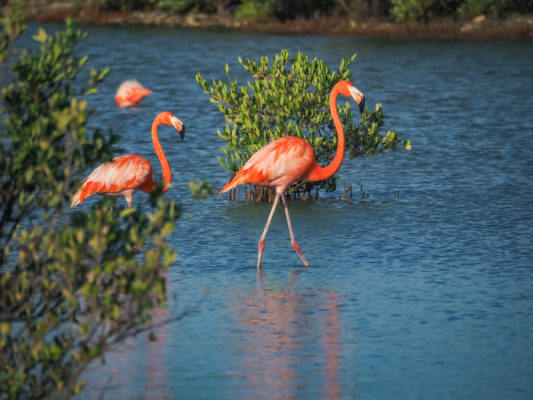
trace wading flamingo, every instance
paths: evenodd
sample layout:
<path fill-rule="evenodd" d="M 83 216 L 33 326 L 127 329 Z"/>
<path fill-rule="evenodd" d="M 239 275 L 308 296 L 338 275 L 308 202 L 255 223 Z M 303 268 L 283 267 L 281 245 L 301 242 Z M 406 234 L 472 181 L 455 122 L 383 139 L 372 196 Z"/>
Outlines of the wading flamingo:
<path fill-rule="evenodd" d="M 84 181 L 82 188 L 76 192 L 72 199 L 71 207 L 81 204 L 86 198 L 96 193 L 102 195 L 115 197 L 124 196 L 130 208 L 131 206 L 134 192 L 138 189 L 148 193 L 156 190 L 153 181 L 153 171 L 152 164 L 145 158 L 138 155 L 131 154 L 118 157 L 97 167 Z M 184 123 L 169 112 L 165 111 L 157 115 L 152 125 L 152 137 L 153 145 L 162 167 L 164 187 L 163 192 L 167 191 L 172 179 L 171 169 L 158 138 L 158 126 L 162 124 L 176 127 L 183 141 L 185 130 Z"/>
<path fill-rule="evenodd" d="M 117 90 L 115 97 L 116 102 L 119 107 L 124 107 L 133 106 L 139 103 L 145 97 L 152 93 L 149 89 L 144 88 L 141 83 L 136 80 L 127 80 L 122 83 Z"/>
<path fill-rule="evenodd" d="M 257 268 L 261 268 L 261 262 L 265 239 L 270 224 L 277 205 L 281 196 L 284 207 L 293 249 L 298 253 L 305 266 L 309 266 L 299 246 L 295 240 L 284 192 L 289 185 L 296 182 L 319 181 L 330 177 L 337 172 L 344 158 L 345 146 L 345 139 L 342 124 L 338 115 L 336 105 L 336 99 L 339 94 L 353 98 L 358 103 L 361 114 L 363 112 L 365 100 L 364 95 L 348 81 L 340 81 L 333 88 L 330 95 L 330 110 L 336 128 L 338 140 L 337 150 L 333 160 L 328 166 L 322 167 L 317 164 L 312 146 L 302 139 L 297 137 L 289 136 L 282 137 L 268 144 L 253 155 L 220 192 L 220 194 L 230 190 L 240 185 L 248 184 L 271 187 L 276 189 L 276 196 L 262 235 L 259 241 Z"/>

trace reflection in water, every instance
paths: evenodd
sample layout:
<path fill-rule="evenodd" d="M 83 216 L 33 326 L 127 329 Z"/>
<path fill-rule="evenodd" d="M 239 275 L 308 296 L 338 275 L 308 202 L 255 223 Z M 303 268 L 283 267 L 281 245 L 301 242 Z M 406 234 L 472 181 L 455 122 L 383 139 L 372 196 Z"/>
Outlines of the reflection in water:
<path fill-rule="evenodd" d="M 241 374 L 247 378 L 246 388 L 255 393 L 268 394 L 268 398 L 273 399 L 294 397 L 298 392 L 312 387 L 321 388 L 314 382 L 310 382 L 308 376 L 315 380 L 317 375 L 323 377 L 322 393 L 316 393 L 317 398 L 338 399 L 340 395 L 339 374 L 339 334 L 340 336 L 338 297 L 335 293 L 327 292 L 317 295 L 313 295 L 298 293 L 294 286 L 299 271 L 293 269 L 288 284 L 283 288 L 267 285 L 262 271 L 258 271 L 257 284 L 242 300 L 237 306 L 238 321 L 247 335 L 241 342 L 240 350 L 243 361 Z"/>
<path fill-rule="evenodd" d="M 166 349 L 165 342 L 169 329 L 168 309 L 165 307 L 158 307 L 151 310 L 151 326 L 155 335 L 154 340 L 149 340 L 147 346 L 143 364 L 145 373 L 145 380 L 146 384 L 143 387 L 146 399 L 157 400 L 165 398 L 165 389 L 168 385 L 167 368 L 164 362 Z M 165 290 L 168 296 L 169 292 L 168 281 L 168 276 L 164 272 L 165 284 Z"/>
<path fill-rule="evenodd" d="M 340 331 L 339 326 L 339 319 L 338 296 L 332 293 L 326 299 L 324 307 L 324 323 L 322 333 L 322 341 L 326 360 L 325 365 L 325 372 L 324 394 L 323 398 L 328 399 L 338 399 L 340 396 L 339 373 L 339 353 L 340 355 L 339 335 Z"/>
<path fill-rule="evenodd" d="M 155 340 L 148 341 L 144 362 L 145 378 L 146 383 L 144 387 L 146 399 L 157 400 L 166 398 L 164 389 L 167 385 L 167 369 L 164 362 L 165 354 L 165 341 L 168 331 L 169 324 L 164 322 L 167 318 L 167 308 L 157 308 L 151 311 L 152 323 L 154 327 L 161 325 L 156 334 Z"/>

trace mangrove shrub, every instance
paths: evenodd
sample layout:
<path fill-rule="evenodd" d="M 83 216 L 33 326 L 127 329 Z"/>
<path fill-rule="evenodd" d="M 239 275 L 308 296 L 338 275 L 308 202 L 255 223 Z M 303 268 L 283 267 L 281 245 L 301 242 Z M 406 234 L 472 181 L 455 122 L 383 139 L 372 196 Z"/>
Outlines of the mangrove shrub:
<path fill-rule="evenodd" d="M 147 215 L 133 209 L 118 207 L 109 199 L 93 203 L 94 207 L 72 212 L 69 203 L 88 167 L 111 158 L 116 137 L 96 130 L 89 132 L 87 122 L 92 113 L 86 102 L 108 71 L 84 70 L 87 57 L 77 58 L 73 47 L 84 36 L 72 23 L 68 22 L 65 31 L 50 36 L 41 28 L 36 36 L 38 49 L 14 53 L 13 42 L 26 28 L 19 8 L 6 8 L 0 35 L 1 86 L 0 165 L 0 399 L 44 399 L 69 397 L 82 389 L 81 373 L 92 360 L 102 356 L 109 347 L 143 328 L 150 318 L 150 309 L 164 303 L 166 298 L 163 274 L 176 255 L 164 238 L 172 231 L 177 213 L 173 203 L 152 197 L 153 211 Z"/>
<path fill-rule="evenodd" d="M 258 62 L 239 58 L 239 63 L 251 76 L 251 80 L 244 85 L 239 85 L 237 80 L 230 80 L 229 66 L 224 67 L 228 82 L 212 80 L 211 85 L 198 73 L 195 79 L 224 116 L 227 123 L 224 129 L 216 131 L 226 144 L 220 149 L 219 164 L 234 175 L 253 154 L 268 143 L 283 136 L 296 136 L 307 140 L 314 149 L 317 162 L 322 165 L 328 164 L 334 157 L 337 145 L 337 138 L 329 108 L 329 94 L 334 85 L 341 80 L 349 80 L 351 76 L 350 66 L 355 59 L 355 54 L 350 59 L 343 58 L 338 69 L 333 71 L 326 63 L 316 58 L 310 60 L 302 51 L 291 57 L 285 49 L 271 59 L 263 56 Z M 410 141 L 399 139 L 397 131 L 380 132 L 385 122 L 382 107 L 379 103 L 371 110 L 367 108 L 358 120 L 359 126 L 354 119 L 353 102 L 346 101 L 344 105 L 338 105 L 338 112 L 343 125 L 346 138 L 346 148 L 350 157 L 379 154 L 388 149 L 396 149 L 399 145 L 409 149 Z M 304 186 L 293 184 L 288 193 L 298 197 L 302 191 L 310 192 L 314 189 L 335 190 L 339 176 L 335 175 L 325 181 L 308 183 Z M 355 115 L 359 115 L 359 108 L 355 107 Z"/>

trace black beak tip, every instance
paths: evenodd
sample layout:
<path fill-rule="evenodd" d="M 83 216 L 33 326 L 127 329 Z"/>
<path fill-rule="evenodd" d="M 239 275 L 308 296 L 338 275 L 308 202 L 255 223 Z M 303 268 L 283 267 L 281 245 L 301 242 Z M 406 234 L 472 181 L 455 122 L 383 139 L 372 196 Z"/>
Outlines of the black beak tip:
<path fill-rule="evenodd" d="M 183 142 L 185 135 L 185 126 L 183 126 L 180 132 L 178 133 L 180 133 L 180 137 Z"/>
<path fill-rule="evenodd" d="M 365 98 L 363 97 L 360 102 L 359 105 L 359 109 L 361 114 L 363 114 L 365 107 Z"/>

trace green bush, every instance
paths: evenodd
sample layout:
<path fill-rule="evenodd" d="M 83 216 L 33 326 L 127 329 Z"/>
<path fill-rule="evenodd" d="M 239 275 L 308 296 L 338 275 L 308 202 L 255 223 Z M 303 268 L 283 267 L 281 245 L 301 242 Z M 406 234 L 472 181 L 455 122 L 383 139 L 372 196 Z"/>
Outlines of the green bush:
<path fill-rule="evenodd" d="M 417 21 L 426 23 L 437 18 L 448 17 L 455 17 L 457 14 L 457 9 L 464 0 L 391 0 L 392 5 L 391 12 L 396 21 Z"/>
<path fill-rule="evenodd" d="M 465 0 L 461 5 L 458 10 L 459 15 L 466 17 L 471 17 L 477 15 L 483 14 L 492 15 L 497 15 L 501 14 L 509 2 L 505 0 Z"/>
<path fill-rule="evenodd" d="M 283 50 L 271 60 L 263 56 L 259 62 L 238 60 L 245 70 L 250 73 L 253 79 L 242 87 L 229 78 L 229 65 L 225 67 L 227 82 L 213 80 L 210 86 L 199 73 L 195 79 L 224 116 L 227 124 L 223 131 L 217 130 L 217 135 L 226 141 L 225 146 L 220 149 L 223 154 L 219 159 L 219 164 L 234 175 L 253 154 L 268 143 L 282 136 L 295 136 L 306 139 L 314 149 L 318 164 L 327 164 L 333 159 L 337 145 L 336 131 L 329 111 L 329 92 L 339 80 L 350 79 L 351 73 L 348 68 L 355 59 L 355 55 L 348 59 L 344 58 L 337 71 L 331 71 L 330 67 L 321 60 L 315 59 L 311 60 L 300 51 L 295 57 L 290 57 L 287 50 Z M 356 126 L 350 100 L 342 106 L 338 107 L 346 138 L 346 147 L 351 158 L 358 156 L 379 154 L 387 149 L 396 149 L 401 142 L 396 132 L 389 131 L 384 135 L 379 132 L 385 123 L 381 105 L 377 104 L 374 110 L 365 110 L 360 119 L 360 125 Z M 338 174 L 327 180 L 289 188 L 289 193 L 298 196 L 304 191 L 308 192 L 319 187 L 328 191 L 335 191 Z M 357 81 L 353 82 L 364 92 L 364 82 L 360 86 Z M 409 148 L 409 141 L 403 141 L 404 147 Z M 254 196 L 260 200 L 264 200 L 264 196 Z"/>
<path fill-rule="evenodd" d="M 118 207 L 109 199 L 98 202 L 87 212 L 72 212 L 69 206 L 70 198 L 79 187 L 88 167 L 111 158 L 115 136 L 87 130 L 87 121 L 91 114 L 85 98 L 96 91 L 96 86 L 108 72 L 92 70 L 87 74 L 89 82 L 84 85 L 80 76 L 88 57 L 77 58 L 73 47 L 84 35 L 69 21 L 65 31 L 49 37 L 42 28 L 35 38 L 41 45 L 36 51 L 25 50 L 12 62 L 14 41 L 25 29 L 21 8 L 6 8 L 0 39 L 0 61 L 3 67 L 1 99 L 3 119 L 0 131 L 0 399 L 29 399 L 69 397 L 82 389 L 81 374 L 91 361 L 102 356 L 110 346 L 143 329 L 153 307 L 162 305 L 166 298 L 164 272 L 176 255 L 164 239 L 172 230 L 178 213 L 173 203 L 152 196 L 153 212 L 147 215 L 133 209 Z"/>
<path fill-rule="evenodd" d="M 194 179 L 189 181 L 189 188 L 191 192 L 192 197 L 196 199 L 206 199 L 208 195 L 214 195 L 214 187 L 205 179 L 203 179 L 197 183 Z"/>
<path fill-rule="evenodd" d="M 159 0 L 158 3 L 159 7 L 166 9 L 176 14 L 183 13 L 190 10 L 195 6 L 196 2 L 193 0 Z"/>
<path fill-rule="evenodd" d="M 271 6 L 268 1 L 260 0 L 243 0 L 236 10 L 234 16 L 235 20 L 243 22 L 253 21 L 257 21 L 266 18 L 270 13 Z"/>
<path fill-rule="evenodd" d="M 519 0 L 515 1 L 501 0 L 392 0 L 392 6 L 391 13 L 397 21 L 418 21 L 427 22 L 444 17 L 460 17 L 467 18 L 482 14 L 487 15 L 499 16 L 507 13 L 518 12 L 527 12 L 533 8 L 533 0 Z"/>
<path fill-rule="evenodd" d="M 181 14 L 201 12 L 209 14 L 222 11 L 227 3 L 229 3 L 229 0 L 157 0 L 150 0 L 157 3 L 159 7 L 168 10 L 172 13 L 177 14 Z"/>

